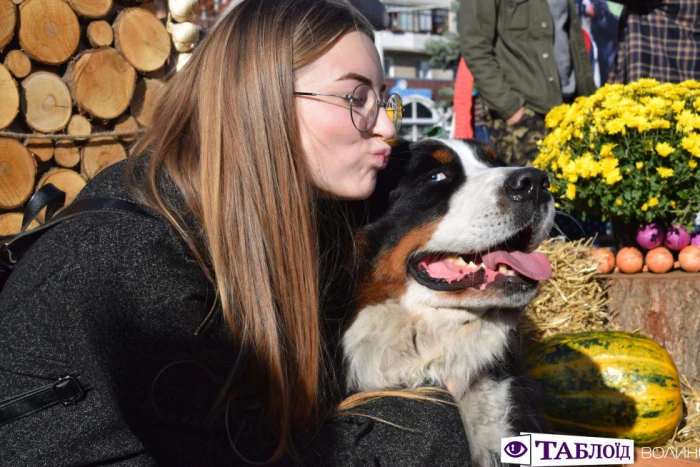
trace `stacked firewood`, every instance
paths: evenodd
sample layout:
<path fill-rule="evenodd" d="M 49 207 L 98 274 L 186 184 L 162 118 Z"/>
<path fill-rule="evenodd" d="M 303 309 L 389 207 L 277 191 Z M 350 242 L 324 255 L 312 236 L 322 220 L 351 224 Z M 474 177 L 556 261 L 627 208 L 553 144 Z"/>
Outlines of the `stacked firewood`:
<path fill-rule="evenodd" d="M 67 193 L 66 203 L 70 203 L 90 179 L 107 166 L 127 157 L 128 146 L 151 119 L 153 102 L 170 72 L 175 70 L 179 54 L 191 51 L 199 36 L 199 28 L 191 22 L 195 16 L 196 0 L 168 0 L 170 12 L 159 12 L 153 1 L 142 0 L 33 0 L 0 0 L 0 236 L 18 232 L 24 204 L 34 192 L 46 183 L 51 183 Z"/>

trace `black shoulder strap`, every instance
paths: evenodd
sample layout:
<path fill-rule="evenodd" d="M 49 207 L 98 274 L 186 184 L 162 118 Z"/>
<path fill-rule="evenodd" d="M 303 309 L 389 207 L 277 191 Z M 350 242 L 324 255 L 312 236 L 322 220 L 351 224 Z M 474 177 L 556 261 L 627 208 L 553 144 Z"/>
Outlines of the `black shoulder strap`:
<path fill-rule="evenodd" d="M 41 192 L 37 192 L 27 204 L 20 233 L 15 235 L 0 237 L 0 269 L 11 270 L 24 253 L 39 236 L 52 227 L 66 219 L 85 213 L 99 211 L 124 212 L 145 212 L 137 203 L 116 198 L 87 198 L 71 204 L 52 217 L 49 217 L 58 199 L 62 205 L 61 195 L 56 196 L 55 190 L 62 192 L 49 184 L 51 188 Z M 26 232 L 26 228 L 45 206 L 47 210 L 47 222 L 36 228 Z"/>

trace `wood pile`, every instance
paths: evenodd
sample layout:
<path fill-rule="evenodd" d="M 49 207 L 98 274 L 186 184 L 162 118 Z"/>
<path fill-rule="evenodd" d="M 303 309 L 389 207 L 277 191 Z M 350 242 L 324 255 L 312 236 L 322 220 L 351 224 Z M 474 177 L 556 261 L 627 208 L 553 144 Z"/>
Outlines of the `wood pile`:
<path fill-rule="evenodd" d="M 66 203 L 71 202 L 88 181 L 106 167 L 127 157 L 129 146 L 141 130 L 150 124 L 153 102 L 168 76 L 182 65 L 200 37 L 200 28 L 193 23 L 198 0 L 167 0 L 168 13 L 164 0 L 74 0 L 0 0 L 0 235 L 14 234 L 19 230 L 19 215 L 30 196 L 44 184 L 51 183 L 67 193 Z"/>

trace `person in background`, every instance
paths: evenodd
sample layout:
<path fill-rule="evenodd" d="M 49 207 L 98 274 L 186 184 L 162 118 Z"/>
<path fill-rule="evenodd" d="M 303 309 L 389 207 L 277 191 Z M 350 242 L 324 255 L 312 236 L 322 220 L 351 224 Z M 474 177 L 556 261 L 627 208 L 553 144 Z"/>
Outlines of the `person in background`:
<path fill-rule="evenodd" d="M 351 266 L 344 261 L 342 245 L 350 241 L 350 225 L 341 217 L 343 202 L 368 199 L 391 153 L 389 143 L 400 127 L 400 97 L 388 95 L 371 25 L 352 8 L 323 0 L 244 0 L 226 13 L 197 47 L 188 63 L 166 83 L 150 124 L 127 160 L 105 169 L 84 188 L 78 199 L 105 197 L 137 202 L 142 213 L 93 212 L 67 219 L 42 235 L 20 260 L 0 294 L 0 457 L 2 466 L 78 465 L 161 466 L 224 466 L 251 464 L 344 466 L 369 465 L 469 465 L 468 444 L 458 409 L 450 404 L 385 397 L 353 410 L 355 415 L 336 412 L 343 395 L 333 357 L 340 354 L 336 341 L 347 318 L 341 304 L 354 286 Z"/>
<path fill-rule="evenodd" d="M 608 81 L 612 83 L 628 83 L 644 78 L 654 78 L 661 82 L 677 83 L 691 79 L 700 80 L 700 63 L 697 59 L 700 55 L 700 2 L 696 0 L 616 0 L 616 3 L 626 4 L 620 19 L 619 48 Z"/>
<path fill-rule="evenodd" d="M 537 141 L 544 137 L 544 116 L 549 110 L 580 95 L 588 95 L 595 92 L 591 64 L 586 50 L 574 0 L 460 0 L 459 16 L 461 52 L 474 77 L 487 111 L 486 115 L 492 144 L 499 155 L 507 163 L 521 166 L 532 162 L 538 154 Z"/>

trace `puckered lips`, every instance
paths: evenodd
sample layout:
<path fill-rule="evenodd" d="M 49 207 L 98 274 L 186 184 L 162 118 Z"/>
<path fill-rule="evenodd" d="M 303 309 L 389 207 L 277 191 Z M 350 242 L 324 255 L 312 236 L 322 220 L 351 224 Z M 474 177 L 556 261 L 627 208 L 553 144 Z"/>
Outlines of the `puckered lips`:
<path fill-rule="evenodd" d="M 428 288 L 439 291 L 462 291 L 468 289 L 483 290 L 498 287 L 508 287 L 517 286 L 521 289 L 533 288 L 540 281 L 549 279 L 553 273 L 547 256 L 540 252 L 525 252 L 532 234 L 532 229 L 528 227 L 507 241 L 489 248 L 485 251 L 460 253 L 450 252 L 421 252 L 413 254 L 408 263 L 408 270 L 417 282 Z"/>

